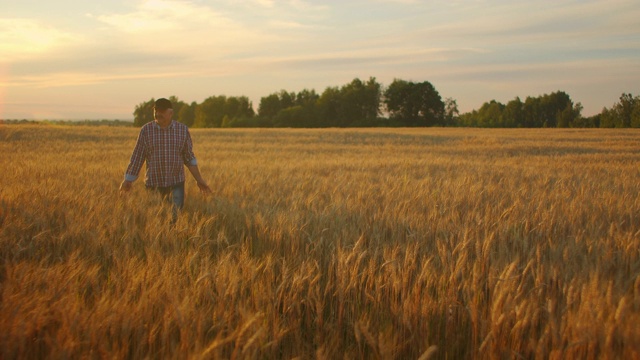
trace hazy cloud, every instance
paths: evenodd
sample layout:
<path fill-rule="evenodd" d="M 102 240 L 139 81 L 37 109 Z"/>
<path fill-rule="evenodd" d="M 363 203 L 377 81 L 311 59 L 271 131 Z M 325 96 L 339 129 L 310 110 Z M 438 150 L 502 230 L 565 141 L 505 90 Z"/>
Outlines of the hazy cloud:
<path fill-rule="evenodd" d="M 275 1 L 273 0 L 253 0 L 252 2 L 260 6 L 270 8 L 274 7 L 275 3 Z"/>
<path fill-rule="evenodd" d="M 34 19 L 14 18 L 5 18 L 0 20 L 0 52 L 2 55 L 0 62 L 14 62 L 21 61 L 46 54 L 48 52 L 83 41 L 83 36 L 67 32 L 45 24 L 40 21 Z"/>
<path fill-rule="evenodd" d="M 267 41 L 269 35 L 257 32 L 244 26 L 230 17 L 210 7 L 190 2 L 171 0 L 144 0 L 133 12 L 125 13 L 100 15 L 96 16 L 97 20 L 112 27 L 108 30 L 122 33 L 120 40 L 124 42 L 139 45 L 144 49 L 149 49 L 160 53 L 177 51 L 192 52 L 196 58 L 198 53 L 204 53 L 216 56 L 263 41 Z"/>

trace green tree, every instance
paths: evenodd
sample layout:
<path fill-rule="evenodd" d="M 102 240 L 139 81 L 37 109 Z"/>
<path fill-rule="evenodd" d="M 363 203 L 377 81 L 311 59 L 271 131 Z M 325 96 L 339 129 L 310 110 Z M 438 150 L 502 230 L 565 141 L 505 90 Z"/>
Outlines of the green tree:
<path fill-rule="evenodd" d="M 582 104 L 579 102 L 574 105 L 574 106 L 571 112 L 572 117 L 569 123 L 570 128 L 571 127 L 594 127 L 592 126 L 586 126 L 588 123 L 583 120 L 582 112 L 583 108 Z"/>
<path fill-rule="evenodd" d="M 295 96 L 295 104 L 304 107 L 311 107 L 315 106 L 320 96 L 312 88 L 311 90 L 305 89 L 301 90 L 303 91 L 298 92 Z"/>
<path fill-rule="evenodd" d="M 239 97 L 230 97 L 226 99 L 224 106 L 224 115 L 228 116 L 233 120 L 243 118 L 249 118 L 255 115 L 252 105 L 249 99 L 245 96 L 241 96 Z"/>
<path fill-rule="evenodd" d="M 522 125 L 524 121 L 523 103 L 518 96 L 512 100 L 509 101 L 502 112 L 502 126 L 510 128 L 517 127 Z"/>
<path fill-rule="evenodd" d="M 195 114 L 195 121 L 194 126 L 198 127 L 215 128 L 223 126 L 223 121 L 226 115 L 227 119 L 225 126 L 230 126 L 235 122 L 241 119 L 250 118 L 254 116 L 254 111 L 251 103 L 246 96 L 234 97 L 228 97 L 222 95 L 218 96 L 212 96 L 206 99 L 196 107 Z"/>
<path fill-rule="evenodd" d="M 173 95 L 168 98 L 171 101 L 174 113 L 174 120 L 179 121 L 179 115 L 183 107 L 188 106 L 187 104 L 174 95 Z"/>
<path fill-rule="evenodd" d="M 553 93 L 544 95 L 537 97 L 528 97 L 524 103 L 523 108 L 523 127 L 565 127 L 570 125 L 575 120 L 576 115 L 572 100 L 569 95 L 562 91 L 558 91 Z"/>
<path fill-rule="evenodd" d="M 154 120 L 153 110 L 155 103 L 155 99 L 152 98 L 150 101 L 143 102 L 136 106 L 133 113 L 134 117 L 134 126 L 140 127 L 149 122 Z"/>
<path fill-rule="evenodd" d="M 296 105 L 295 99 L 296 101 L 296 95 L 294 91 L 290 93 L 284 90 L 281 90 L 279 94 L 278 94 L 280 101 L 281 110 L 285 109 L 293 106 Z"/>
<path fill-rule="evenodd" d="M 631 114 L 630 126 L 634 128 L 640 128 L 640 97 L 636 97 L 634 102 L 634 106 L 632 111 Z"/>
<path fill-rule="evenodd" d="M 233 121 L 228 115 L 224 115 L 222 120 L 221 127 L 224 128 L 232 127 L 233 123 Z"/>
<path fill-rule="evenodd" d="M 636 97 L 629 93 L 623 93 L 620 97 L 618 102 L 613 105 L 611 109 L 604 107 L 600 115 L 600 127 L 611 128 L 640 127 L 640 97 L 636 96 Z"/>
<path fill-rule="evenodd" d="M 634 105 L 635 100 L 632 94 L 628 93 L 623 93 L 620 97 L 619 102 L 615 108 L 619 120 L 618 120 L 620 127 L 626 128 L 631 127 L 631 121 Z"/>
<path fill-rule="evenodd" d="M 279 95 L 276 93 L 269 95 L 265 97 L 262 97 L 258 108 L 258 116 L 265 118 L 270 119 L 274 118 L 282 108 Z"/>
<path fill-rule="evenodd" d="M 351 83 L 345 85 L 340 89 L 337 110 L 337 119 L 339 126 L 361 126 L 369 124 L 376 120 L 380 110 L 381 86 L 372 76 L 366 83 L 356 77 Z"/>
<path fill-rule="evenodd" d="M 259 106 L 258 115 L 264 121 L 271 122 L 274 126 L 281 127 L 317 127 L 322 125 L 318 122 L 317 105 L 319 98 L 318 94 L 313 90 L 304 89 L 298 93 L 282 90 L 262 98 Z"/>
<path fill-rule="evenodd" d="M 574 120 L 572 127 L 579 128 L 596 128 L 600 127 L 601 118 L 601 114 L 597 114 L 589 117 L 582 117 L 582 116 Z"/>
<path fill-rule="evenodd" d="M 313 90 L 304 89 L 297 93 L 295 100 L 297 106 L 301 107 L 301 114 L 303 118 L 301 122 L 301 126 L 306 127 L 319 127 L 323 126 L 319 119 L 318 112 L 317 103 L 318 105 L 319 95 Z"/>
<path fill-rule="evenodd" d="M 609 109 L 605 107 L 602 111 L 600 115 L 600 127 L 603 128 L 612 128 L 616 127 L 617 119 L 617 117 L 614 110 Z"/>
<path fill-rule="evenodd" d="M 505 105 L 492 99 L 489 103 L 484 103 L 482 107 L 478 111 L 478 115 L 477 126 L 482 127 L 502 127 L 503 110 L 505 107 Z"/>
<path fill-rule="evenodd" d="M 458 123 L 463 126 L 496 127 L 524 127 L 528 128 L 541 127 L 573 127 L 585 123 L 581 118 L 582 105 L 578 103 L 574 105 L 569 95 L 561 91 L 536 97 L 527 97 L 523 103 L 518 96 L 509 102 L 506 106 L 494 100 L 484 103 L 480 109 L 460 116 Z"/>
<path fill-rule="evenodd" d="M 195 111 L 197 106 L 197 102 L 193 102 L 190 104 L 186 104 L 182 106 L 177 116 L 177 120 L 182 123 L 190 127 L 194 125 L 195 119 Z"/>
<path fill-rule="evenodd" d="M 203 101 L 203 102 L 196 107 L 194 126 L 207 128 L 220 127 L 224 116 L 224 108 L 226 101 L 226 96 L 211 96 Z"/>
<path fill-rule="evenodd" d="M 570 101 L 566 104 L 564 109 L 556 114 L 556 127 L 563 128 L 574 127 L 581 122 L 579 120 L 581 117 L 582 106 L 580 102 L 574 105 Z"/>
<path fill-rule="evenodd" d="M 459 115 L 457 124 L 458 126 L 469 127 L 476 127 L 477 125 L 478 112 L 477 110 L 473 110 L 470 112 Z"/>
<path fill-rule="evenodd" d="M 338 126 L 339 122 L 338 115 L 339 111 L 340 95 L 340 91 L 338 87 L 327 87 L 319 98 L 317 102 L 317 111 L 319 119 L 323 126 L 330 127 L 334 127 Z"/>
<path fill-rule="evenodd" d="M 542 119 L 541 111 L 540 98 L 538 97 L 527 97 L 523 105 L 523 120 L 522 127 L 529 128 L 537 128 L 542 127 L 544 122 Z"/>
<path fill-rule="evenodd" d="M 443 125 L 448 126 L 454 126 L 458 122 L 459 114 L 460 116 L 457 102 L 455 99 L 449 97 L 445 99 L 444 104 L 445 104 L 444 123 Z"/>
<path fill-rule="evenodd" d="M 279 127 L 297 127 L 295 128 L 305 127 L 305 119 L 307 114 L 302 106 L 298 105 L 294 105 L 280 111 L 279 111 L 274 121 L 274 126 Z"/>
<path fill-rule="evenodd" d="M 407 126 L 431 126 L 443 124 L 445 107 L 441 97 L 432 84 L 427 81 L 416 83 L 398 79 L 394 80 L 384 93 L 384 102 L 391 118 L 400 122 Z"/>
<path fill-rule="evenodd" d="M 618 119 L 617 121 L 618 127 L 622 127 L 626 128 L 631 127 L 638 127 L 640 111 L 638 108 L 640 107 L 640 97 L 635 97 L 630 93 L 623 93 L 620 97 L 618 103 L 614 106 L 614 110 Z"/>

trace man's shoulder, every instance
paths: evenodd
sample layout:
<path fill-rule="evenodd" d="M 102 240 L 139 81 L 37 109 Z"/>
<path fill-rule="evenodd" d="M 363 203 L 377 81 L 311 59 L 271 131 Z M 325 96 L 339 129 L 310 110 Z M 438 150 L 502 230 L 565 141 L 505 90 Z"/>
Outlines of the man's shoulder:
<path fill-rule="evenodd" d="M 180 122 L 176 120 L 173 120 L 173 126 L 174 126 L 178 129 L 184 130 L 189 128 L 188 127 L 187 125 Z"/>
<path fill-rule="evenodd" d="M 153 129 L 153 127 L 157 125 L 155 122 L 156 121 L 149 121 L 141 127 L 141 131 L 148 131 L 152 129 Z"/>
<path fill-rule="evenodd" d="M 189 130 L 188 126 L 187 125 L 182 123 L 175 120 L 173 120 L 173 124 L 172 126 L 179 132 L 188 132 Z"/>

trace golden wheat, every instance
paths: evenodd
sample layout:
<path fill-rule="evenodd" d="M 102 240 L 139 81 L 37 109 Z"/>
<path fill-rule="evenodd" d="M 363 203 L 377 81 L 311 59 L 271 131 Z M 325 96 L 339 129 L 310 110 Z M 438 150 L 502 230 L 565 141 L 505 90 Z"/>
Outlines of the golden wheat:
<path fill-rule="evenodd" d="M 170 210 L 138 182 L 129 196 L 119 197 L 117 190 L 137 135 L 137 129 L 126 128 L 15 125 L 0 127 L 1 174 L 0 183 L 0 358 L 296 358 L 601 358 L 640 358 L 640 132 L 633 130 L 328 129 L 318 130 L 191 130 L 200 167 L 215 193 L 201 198 L 191 178 L 187 183 L 187 202 L 175 228 L 169 224 Z"/>

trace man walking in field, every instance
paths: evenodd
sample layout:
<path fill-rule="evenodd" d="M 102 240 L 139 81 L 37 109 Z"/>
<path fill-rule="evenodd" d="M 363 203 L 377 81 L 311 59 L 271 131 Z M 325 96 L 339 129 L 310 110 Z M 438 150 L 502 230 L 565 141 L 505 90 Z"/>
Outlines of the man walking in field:
<path fill-rule="evenodd" d="M 200 174 L 195 156 L 192 147 L 192 140 L 187 126 L 174 120 L 172 104 L 168 99 L 162 98 L 154 102 L 154 116 L 155 120 L 144 125 L 141 129 L 123 181 L 120 186 L 121 194 L 130 191 L 133 183 L 137 178 L 142 166 L 146 162 L 147 166 L 145 184 L 147 189 L 158 192 L 164 197 L 171 200 L 173 205 L 173 223 L 176 223 L 178 211 L 184 206 L 184 187 L 185 177 L 184 166 L 186 166 L 195 179 L 200 190 L 205 194 L 212 192 Z"/>

